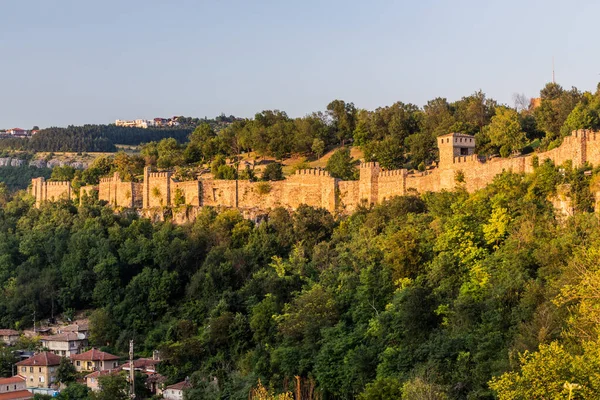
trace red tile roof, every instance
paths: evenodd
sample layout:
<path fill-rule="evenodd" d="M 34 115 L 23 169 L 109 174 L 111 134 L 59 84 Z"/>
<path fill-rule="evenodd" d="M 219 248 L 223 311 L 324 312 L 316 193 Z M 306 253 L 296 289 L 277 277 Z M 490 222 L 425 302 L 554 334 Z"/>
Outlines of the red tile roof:
<path fill-rule="evenodd" d="M 93 378 L 97 378 L 101 376 L 118 374 L 121 370 L 120 368 L 116 368 L 116 369 L 97 371 L 93 372 L 85 376 L 85 379 Z"/>
<path fill-rule="evenodd" d="M 188 380 L 184 380 L 184 381 L 177 383 L 173 385 L 167 386 L 165 389 L 181 390 L 189 388 L 191 388 L 191 385 L 189 381 Z"/>
<path fill-rule="evenodd" d="M 71 355 L 71 360 L 95 361 L 101 361 L 118 360 L 119 357 L 93 348 L 92 349 L 80 354 Z"/>
<path fill-rule="evenodd" d="M 18 383 L 22 383 L 26 381 L 27 380 L 23 377 L 18 375 L 15 376 L 6 378 L 0 378 L 0 386 L 2 385 L 6 385 Z"/>
<path fill-rule="evenodd" d="M 59 365 L 62 357 L 49 352 L 43 352 L 35 355 L 25 360 L 19 362 L 15 365 L 22 366 L 48 366 Z"/>
<path fill-rule="evenodd" d="M 145 369 L 149 367 L 152 367 L 158 364 L 160 361 L 148 358 L 139 358 L 141 359 L 134 360 L 134 368 L 137 369 Z M 129 361 L 122 366 L 122 368 L 127 369 L 129 369 L 130 365 Z"/>
<path fill-rule="evenodd" d="M 0 400 L 20 400 L 33 399 L 34 395 L 30 392 L 27 390 L 19 390 L 21 391 L 17 391 L 5 393 L 0 394 Z"/>
<path fill-rule="evenodd" d="M 0 329 L 0 336 L 17 336 L 21 334 L 18 331 L 10 329 Z"/>
<path fill-rule="evenodd" d="M 80 338 L 78 334 L 76 333 L 70 332 L 66 332 L 68 333 L 65 333 L 54 335 L 43 337 L 40 339 L 43 341 L 68 341 L 85 340 L 84 338 Z"/>

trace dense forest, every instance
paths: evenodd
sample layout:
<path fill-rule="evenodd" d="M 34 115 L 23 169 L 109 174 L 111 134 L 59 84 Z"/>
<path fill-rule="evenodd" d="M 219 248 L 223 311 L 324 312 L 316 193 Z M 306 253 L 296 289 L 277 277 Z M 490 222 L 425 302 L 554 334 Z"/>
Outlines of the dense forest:
<path fill-rule="evenodd" d="M 13 191 L 27 188 L 31 183 L 32 178 L 43 177 L 47 179 L 50 178 L 52 170 L 49 168 L 39 168 L 32 166 L 23 166 L 17 167 L 9 166 L 0 167 L 0 183 L 4 183 L 9 190 Z"/>
<path fill-rule="evenodd" d="M 260 382 L 277 393 L 296 390 L 298 385 L 308 399 L 494 399 L 562 398 L 570 387 L 581 400 L 600 397 L 600 358 L 598 338 L 600 226 L 597 215 L 591 213 L 599 172 L 543 163 L 530 175 L 503 173 L 484 189 L 470 195 L 458 185 L 455 191 L 394 198 L 374 208 L 363 208 L 348 217 L 334 217 L 324 210 L 303 206 L 293 212 L 275 208 L 259 224 L 243 218 L 238 211 L 205 208 L 194 222 L 176 227 L 170 221 L 153 223 L 134 214 L 120 214 L 91 200 L 78 207 L 69 202 L 47 203 L 37 210 L 30 195 L 0 189 L 0 326 L 18 328 L 30 326 L 33 311 L 40 317 L 90 309 L 91 343 L 118 354 L 126 354 L 129 339 L 135 339 L 140 355 L 159 349 L 164 360 L 158 369 L 172 384 L 189 376 L 193 386 L 186 399 L 247 399 L 249 391 Z M 556 194 L 557 187 L 569 187 L 577 213 L 569 219 L 558 218 L 548 198 Z"/>
<path fill-rule="evenodd" d="M 117 126 L 113 124 L 107 125 L 95 125 L 69 126 L 65 128 L 54 127 L 43 129 L 30 138 L 0 138 L 0 150 L 22 150 L 38 152 L 62 151 L 69 152 L 116 152 L 115 144 L 130 145 L 136 145 L 165 138 L 173 138 L 180 142 L 185 142 L 189 134 L 197 125 L 208 124 L 212 129 L 219 130 L 236 120 L 234 116 L 221 115 L 213 119 L 204 119 L 185 117 L 178 117 L 179 127 L 160 127 L 142 128 Z"/>

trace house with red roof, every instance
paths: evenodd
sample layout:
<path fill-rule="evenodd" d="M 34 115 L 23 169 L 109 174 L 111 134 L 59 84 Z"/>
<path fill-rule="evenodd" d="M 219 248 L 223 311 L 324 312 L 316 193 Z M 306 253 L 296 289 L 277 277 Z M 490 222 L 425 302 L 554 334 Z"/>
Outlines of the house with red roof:
<path fill-rule="evenodd" d="M 80 354 L 76 354 L 69 356 L 78 373 L 82 371 L 87 372 L 111 370 L 117 368 L 119 357 L 94 348 Z"/>
<path fill-rule="evenodd" d="M 33 394 L 27 390 L 26 379 L 19 375 L 7 378 L 0 378 L 0 400 L 24 400 L 33 398 Z"/>
<path fill-rule="evenodd" d="M 120 373 L 120 369 L 118 368 L 116 369 L 110 370 L 96 371 L 89 374 L 85 376 L 85 383 L 88 388 L 93 391 L 100 391 L 99 380 L 100 377 L 110 375 L 114 375 Z"/>
<path fill-rule="evenodd" d="M 19 338 L 20 338 L 20 334 L 18 331 L 10 329 L 0 329 L 0 338 L 5 344 L 10 345 L 14 345 Z"/>
<path fill-rule="evenodd" d="M 181 382 L 180 382 L 173 385 L 167 386 L 163 392 L 163 398 L 166 400 L 183 400 L 183 393 L 185 389 L 191 388 L 191 383 L 190 385 L 189 379 L 187 379 Z"/>
<path fill-rule="evenodd" d="M 26 379 L 26 384 L 28 388 L 34 387 L 45 388 L 55 388 L 57 383 L 56 378 L 57 369 L 60 364 L 62 357 L 50 352 L 41 352 L 16 364 L 17 368 L 17 373 Z"/>

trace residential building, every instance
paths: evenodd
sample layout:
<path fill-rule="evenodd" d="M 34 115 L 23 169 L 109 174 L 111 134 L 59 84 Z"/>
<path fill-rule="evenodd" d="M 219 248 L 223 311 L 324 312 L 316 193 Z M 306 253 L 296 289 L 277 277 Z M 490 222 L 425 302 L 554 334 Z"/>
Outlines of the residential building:
<path fill-rule="evenodd" d="M 89 323 L 85 320 L 80 321 L 76 321 L 70 325 L 59 327 L 56 332 L 60 334 L 63 333 L 75 333 L 83 335 L 86 339 L 89 338 Z"/>
<path fill-rule="evenodd" d="M 15 136 L 25 136 L 29 135 L 29 131 L 24 129 L 18 128 L 13 128 L 6 131 L 7 134 Z"/>
<path fill-rule="evenodd" d="M 160 361 L 156 359 L 152 358 L 140 358 L 134 361 L 134 369 L 141 372 L 148 373 L 156 373 L 156 366 Z M 128 362 L 122 365 L 122 370 L 129 371 L 130 369 L 130 363 Z"/>
<path fill-rule="evenodd" d="M 119 357 L 94 348 L 81 354 L 75 354 L 70 356 L 72 362 L 78 372 L 84 371 L 85 372 L 100 371 L 111 370 L 117 368 Z"/>
<path fill-rule="evenodd" d="M 155 351 L 154 358 L 139 358 L 133 362 L 135 371 L 141 372 L 147 375 L 146 386 L 153 395 L 161 395 L 166 379 L 167 378 L 156 372 L 156 366 L 160 361 L 158 357 L 158 352 Z M 130 363 L 128 362 L 121 366 L 121 369 L 129 373 L 130 369 Z"/>
<path fill-rule="evenodd" d="M 0 400 L 21 400 L 32 399 L 34 395 L 27 390 L 26 379 L 19 375 L 8 378 L 0 378 Z"/>
<path fill-rule="evenodd" d="M 20 333 L 18 331 L 10 329 L 0 329 L 0 339 L 6 344 L 11 346 L 15 344 L 19 338 L 20 337 Z"/>
<path fill-rule="evenodd" d="M 62 357 L 50 352 L 43 352 L 37 354 L 32 357 L 25 360 L 21 361 L 16 364 L 18 374 L 25 377 L 27 387 L 51 388 L 56 387 L 56 373 Z"/>
<path fill-rule="evenodd" d="M 85 383 L 88 388 L 93 391 L 99 391 L 100 389 L 99 382 L 99 378 L 103 376 L 114 374 L 118 374 L 120 372 L 118 368 L 113 370 L 96 371 L 89 374 L 85 376 Z"/>
<path fill-rule="evenodd" d="M 78 333 L 69 332 L 43 337 L 41 338 L 42 346 L 45 348 L 58 355 L 67 357 L 75 354 L 79 354 L 88 344 L 87 338 L 82 334 Z"/>
<path fill-rule="evenodd" d="M 185 389 L 191 388 L 191 385 L 188 379 L 170 386 L 167 386 L 163 392 L 163 398 L 167 400 L 183 400 L 183 393 Z"/>

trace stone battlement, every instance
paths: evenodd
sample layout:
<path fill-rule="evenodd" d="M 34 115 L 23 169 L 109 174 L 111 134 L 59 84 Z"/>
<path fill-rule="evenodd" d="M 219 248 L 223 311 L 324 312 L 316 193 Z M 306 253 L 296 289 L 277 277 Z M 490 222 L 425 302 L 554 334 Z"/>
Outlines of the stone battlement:
<path fill-rule="evenodd" d="M 386 170 L 380 171 L 379 176 L 380 177 L 391 177 L 402 176 L 407 174 L 407 170 L 405 169 L 400 169 L 396 170 Z"/>
<path fill-rule="evenodd" d="M 533 171 L 534 158 L 540 162 L 551 160 L 558 166 L 569 160 L 575 168 L 587 163 L 600 166 L 600 132 L 579 130 L 564 138 L 562 145 L 545 152 L 509 158 L 480 158 L 475 152 L 475 137 L 458 133 L 451 133 L 437 138 L 441 159 L 436 167 L 423 172 L 408 171 L 404 169 L 382 170 L 378 162 L 362 162 L 359 169 L 360 176 L 358 181 L 344 181 L 331 177 L 330 173 L 320 168 L 299 170 L 285 180 L 273 182 L 256 182 L 207 179 L 178 182 L 169 171 L 151 172 L 150 167 L 145 167 L 143 183 L 123 182 L 118 174 L 100 179 L 99 190 L 99 199 L 107 201 L 111 206 L 149 209 L 184 206 L 200 207 L 207 206 L 265 210 L 276 207 L 295 209 L 301 204 L 324 208 L 332 212 L 351 212 L 362 204 L 378 204 L 394 196 L 431 191 L 452 190 L 457 186 L 456 177 L 459 173 L 465 178 L 460 184 L 470 192 L 483 188 L 502 172 L 528 173 Z M 42 178 L 34 178 L 32 182 L 32 192 L 36 198 L 36 205 L 40 205 L 42 201 L 73 197 L 70 182 L 47 182 Z"/>
<path fill-rule="evenodd" d="M 462 163 L 466 163 L 470 162 L 473 163 L 478 162 L 476 163 L 482 162 L 478 159 L 480 158 L 476 155 L 470 155 L 468 156 L 462 156 L 454 157 L 453 160 L 453 164 Z"/>
<path fill-rule="evenodd" d="M 172 173 L 170 172 L 149 172 L 148 176 L 151 178 L 168 178 L 170 177 Z"/>
<path fill-rule="evenodd" d="M 294 175 L 309 175 L 318 176 L 331 177 L 330 173 L 322 169 L 318 168 L 313 168 L 315 169 L 301 169 L 296 171 Z"/>

